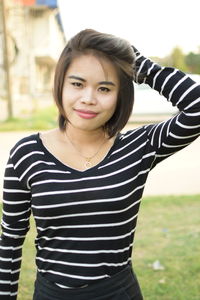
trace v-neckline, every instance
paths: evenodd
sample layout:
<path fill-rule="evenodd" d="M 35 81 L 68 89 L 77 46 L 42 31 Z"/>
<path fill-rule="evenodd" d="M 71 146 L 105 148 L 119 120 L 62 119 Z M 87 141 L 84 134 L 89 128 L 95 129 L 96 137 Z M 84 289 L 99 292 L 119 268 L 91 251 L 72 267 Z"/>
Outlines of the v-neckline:
<path fill-rule="evenodd" d="M 67 171 L 68 171 L 71 173 L 75 173 L 84 174 L 89 173 L 94 170 L 99 168 L 110 156 L 111 152 L 112 152 L 116 145 L 119 140 L 119 138 L 121 135 L 121 133 L 118 133 L 112 145 L 100 162 L 90 168 L 84 170 L 80 170 L 73 167 L 63 162 L 48 149 L 44 144 L 40 136 L 40 132 L 38 132 L 37 135 L 37 141 L 45 154 L 49 157 L 54 161 L 56 165 L 58 165 Z"/>

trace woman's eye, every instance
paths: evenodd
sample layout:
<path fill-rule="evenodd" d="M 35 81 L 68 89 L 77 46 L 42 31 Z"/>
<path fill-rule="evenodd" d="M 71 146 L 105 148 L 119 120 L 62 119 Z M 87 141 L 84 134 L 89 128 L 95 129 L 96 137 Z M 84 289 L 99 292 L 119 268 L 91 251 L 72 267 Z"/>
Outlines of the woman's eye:
<path fill-rule="evenodd" d="M 100 91 L 105 92 L 106 92 L 106 93 L 110 91 L 110 89 L 106 87 L 100 87 L 100 89 L 99 87 Z"/>
<path fill-rule="evenodd" d="M 81 87 L 82 85 L 82 83 L 78 82 L 72 82 L 71 84 L 76 87 Z"/>

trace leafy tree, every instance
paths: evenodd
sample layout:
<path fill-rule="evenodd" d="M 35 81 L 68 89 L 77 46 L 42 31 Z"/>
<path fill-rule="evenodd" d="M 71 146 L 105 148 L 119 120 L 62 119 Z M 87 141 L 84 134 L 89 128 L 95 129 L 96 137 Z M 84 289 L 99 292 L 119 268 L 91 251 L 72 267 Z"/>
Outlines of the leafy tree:
<path fill-rule="evenodd" d="M 181 48 L 179 47 L 175 47 L 172 51 L 170 56 L 171 60 L 171 66 L 172 66 L 181 70 L 185 72 L 188 72 L 188 68 L 185 61 L 185 56 Z"/>
<path fill-rule="evenodd" d="M 196 74 L 200 74 L 200 53 L 196 54 L 192 52 L 190 52 L 187 56 L 186 54 L 185 61 L 188 67 L 189 71 L 190 72 Z"/>
<path fill-rule="evenodd" d="M 179 69 L 185 72 L 188 72 L 188 68 L 185 62 L 185 56 L 183 52 L 180 47 L 175 47 L 169 55 L 162 58 L 156 57 L 154 57 L 154 61 L 155 61 L 161 65 L 165 66 L 174 67 Z"/>
<path fill-rule="evenodd" d="M 159 64 L 165 66 L 171 66 L 181 70 L 187 73 L 200 74 L 200 45 L 198 53 L 195 53 L 191 52 L 186 55 L 185 56 L 181 48 L 177 46 L 172 50 L 170 54 L 162 58 L 158 57 L 152 57 L 150 58 Z"/>

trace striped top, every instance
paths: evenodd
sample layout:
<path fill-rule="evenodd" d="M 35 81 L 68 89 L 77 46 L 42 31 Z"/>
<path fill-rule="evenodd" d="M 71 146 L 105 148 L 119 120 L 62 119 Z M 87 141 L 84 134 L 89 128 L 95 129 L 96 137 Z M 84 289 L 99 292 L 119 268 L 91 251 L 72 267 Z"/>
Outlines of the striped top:
<path fill-rule="evenodd" d="M 5 174 L 3 201 L 2 233 L 0 243 L 0 296 L 2 300 L 14 300 L 17 296 L 18 281 L 21 261 L 22 247 L 26 233 L 29 229 L 29 218 L 32 211 L 37 226 L 36 249 L 36 263 L 39 272 L 49 280 L 63 287 L 77 287 L 87 285 L 99 280 L 109 277 L 123 269 L 131 259 L 132 250 L 139 208 L 145 184 L 149 171 L 158 163 L 194 141 L 200 134 L 200 85 L 196 83 L 186 75 L 177 69 L 162 67 L 145 58 L 135 48 L 137 73 L 136 82 L 148 84 L 179 108 L 180 112 L 169 120 L 159 123 L 140 127 L 122 134 L 118 134 L 112 147 L 103 160 L 97 165 L 85 171 L 78 171 L 64 164 L 51 154 L 44 146 L 38 134 L 31 135 L 19 141 L 11 151 Z"/>

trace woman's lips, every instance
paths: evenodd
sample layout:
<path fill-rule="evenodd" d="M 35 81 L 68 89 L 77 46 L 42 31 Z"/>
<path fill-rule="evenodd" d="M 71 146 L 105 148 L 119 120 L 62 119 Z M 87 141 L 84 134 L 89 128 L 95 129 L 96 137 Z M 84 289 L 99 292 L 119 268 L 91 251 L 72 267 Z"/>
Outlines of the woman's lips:
<path fill-rule="evenodd" d="M 96 117 L 97 115 L 98 114 L 92 111 L 83 110 L 79 110 L 75 109 L 76 113 L 82 118 L 87 119 L 91 119 Z"/>

